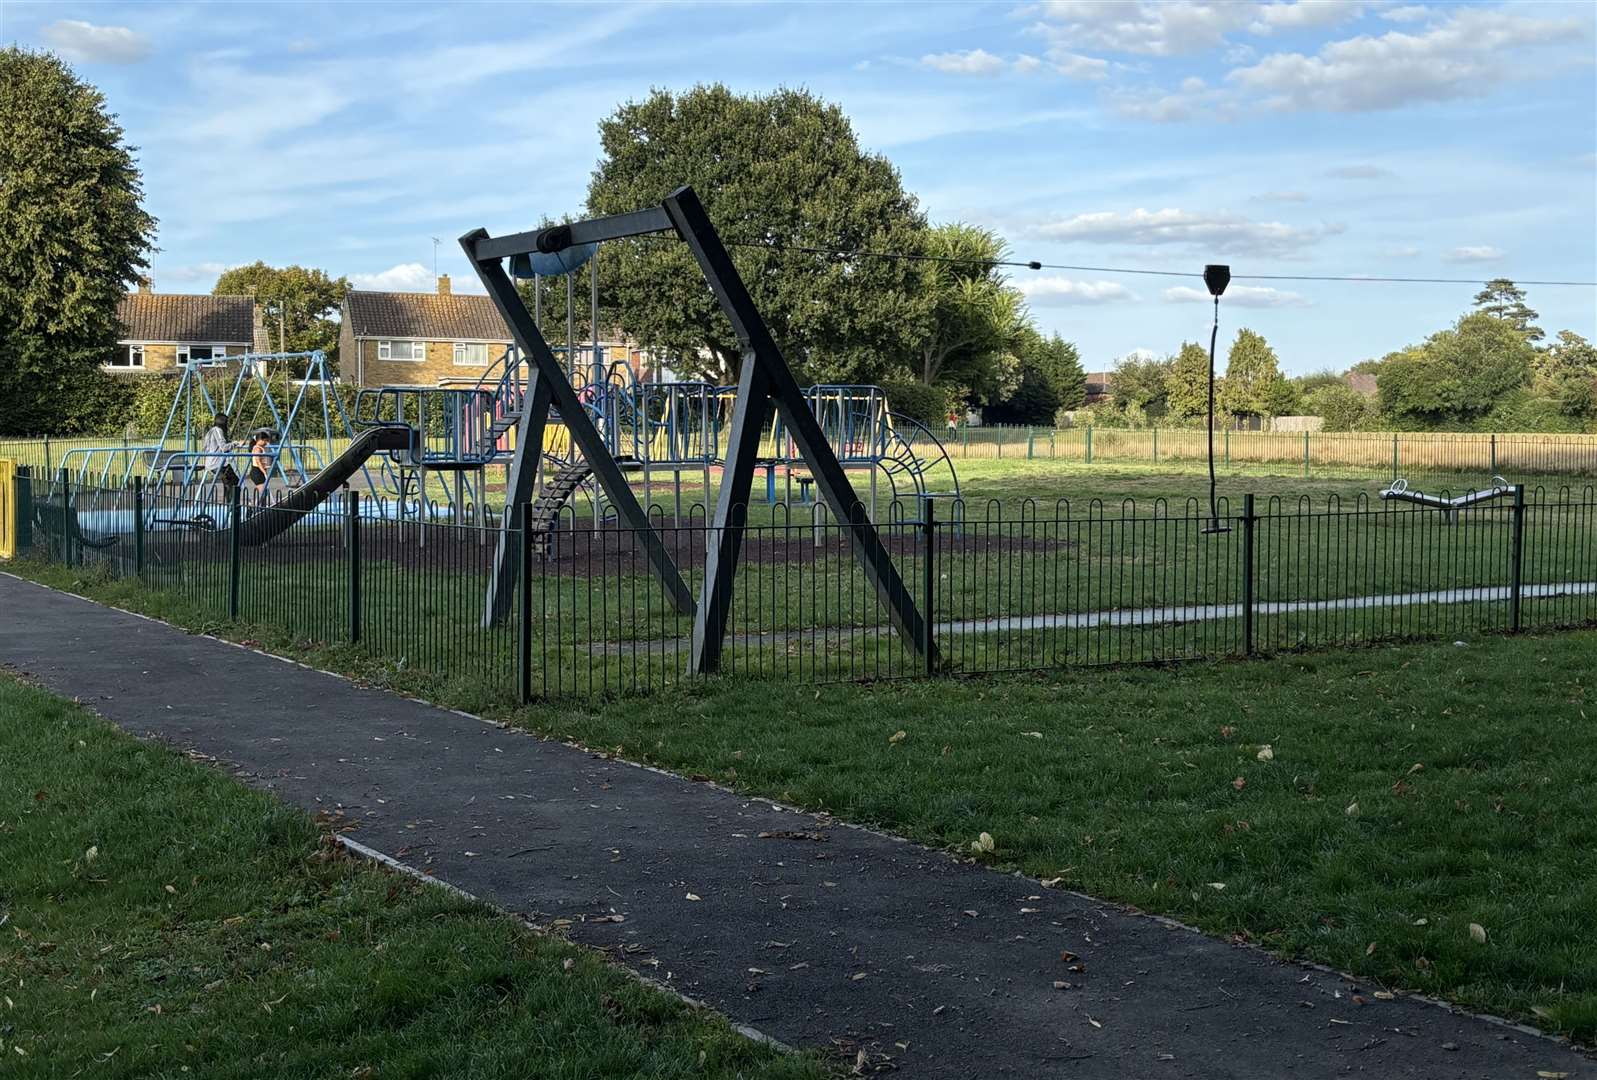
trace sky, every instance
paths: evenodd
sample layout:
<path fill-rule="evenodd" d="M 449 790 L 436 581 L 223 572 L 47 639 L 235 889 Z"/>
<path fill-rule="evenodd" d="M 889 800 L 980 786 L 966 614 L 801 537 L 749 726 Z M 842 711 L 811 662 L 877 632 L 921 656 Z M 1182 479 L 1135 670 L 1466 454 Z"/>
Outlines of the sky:
<path fill-rule="evenodd" d="M 1243 325 L 1265 334 L 1288 373 L 1339 368 L 1425 338 L 1468 310 L 1475 286 L 1259 281 L 1248 274 L 1597 280 L 1597 6 L 1590 3 L 1211 2 L 847 4 L 36 3 L 0 0 L 0 42 L 55 51 L 104 92 L 142 166 L 147 208 L 161 220 L 152 272 L 157 291 L 207 292 L 223 268 L 255 261 L 320 267 L 368 289 L 431 290 L 434 264 L 462 290 L 478 289 L 456 239 L 477 226 L 502 234 L 580 209 L 598 151 L 597 123 L 623 102 L 716 80 L 744 93 L 803 86 L 843 107 L 865 148 L 889 157 L 932 221 L 968 221 L 998 230 L 1017 258 L 1077 266 L 1178 271 L 1192 279 L 1068 269 L 1013 272 L 1039 326 L 1076 342 L 1090 371 L 1138 350 L 1163 355 L 1207 334 L 1212 312 L 1198 276 L 1206 262 L 1228 262 L 1236 278 L 1221 305 L 1222 342 Z M 1526 286 L 1544 328 L 1597 337 L 1597 287 Z"/>

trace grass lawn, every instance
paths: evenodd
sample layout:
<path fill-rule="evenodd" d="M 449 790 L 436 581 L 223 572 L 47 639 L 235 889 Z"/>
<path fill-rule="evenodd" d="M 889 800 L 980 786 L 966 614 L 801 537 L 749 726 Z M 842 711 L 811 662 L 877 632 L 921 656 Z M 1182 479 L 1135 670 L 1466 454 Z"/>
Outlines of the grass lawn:
<path fill-rule="evenodd" d="M 1597 1040 L 1597 940 L 1588 930 L 1597 899 L 1597 828 L 1590 806 L 1597 741 L 1593 631 L 1512 638 L 1477 634 L 1467 644 L 1403 645 L 1169 668 L 1100 669 L 1059 675 L 819 687 L 724 678 L 647 699 L 566 702 L 513 712 L 477 680 L 383 662 L 346 646 L 329 647 L 266 628 L 207 623 L 163 593 L 69 576 L 55 569 L 58 584 L 284 652 L 401 692 L 514 720 L 531 729 L 899 833 L 961 851 L 984 830 L 997 839 L 993 861 L 1090 894 L 1185 919 L 1215 934 L 1241 936 L 1285 955 L 1314 959 L 1396 988 L 1423 991 L 1590 1041 Z"/>
<path fill-rule="evenodd" d="M 0 675 L 0 1019 L 0 1075 L 19 1077 L 515 1077 L 821 1077 L 827 1073 L 817 1058 L 783 1054 L 736 1035 L 723 1021 L 642 984 L 585 950 L 532 932 L 482 906 L 345 856 L 307 815 L 162 748 L 139 742 L 74 706 Z"/>

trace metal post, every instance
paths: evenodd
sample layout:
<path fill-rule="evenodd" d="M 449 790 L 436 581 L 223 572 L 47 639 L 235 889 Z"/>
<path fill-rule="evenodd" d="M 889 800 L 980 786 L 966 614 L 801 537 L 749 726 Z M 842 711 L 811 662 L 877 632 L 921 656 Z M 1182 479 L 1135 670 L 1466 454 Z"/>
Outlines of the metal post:
<path fill-rule="evenodd" d="M 922 625 L 923 633 L 922 652 L 927 676 L 937 672 L 938 657 L 934 635 L 936 571 L 935 558 L 935 498 L 923 497 L 924 512 L 922 516 L 923 548 L 923 568 Z"/>
<path fill-rule="evenodd" d="M 532 675 L 531 670 L 532 630 L 531 580 L 533 568 L 533 506 L 524 502 L 521 506 L 519 544 L 520 562 L 517 649 L 518 702 L 524 706 L 532 701 Z"/>
<path fill-rule="evenodd" d="M 134 561 L 135 577 L 141 578 L 145 560 L 145 530 L 143 485 L 141 476 L 133 476 L 134 551 Z"/>
<path fill-rule="evenodd" d="M 1514 499 L 1512 515 L 1512 550 L 1510 616 L 1510 631 L 1517 634 L 1521 629 L 1522 587 L 1524 551 L 1524 534 L 1525 516 L 1524 485 L 1516 484 L 1514 488 Z"/>
<path fill-rule="evenodd" d="M 62 496 L 61 541 L 61 555 L 63 564 L 72 566 L 72 554 L 70 544 L 71 528 L 70 530 L 71 511 L 69 471 L 63 467 L 60 471 L 60 484 Z"/>
<path fill-rule="evenodd" d="M 1228 468 L 1230 463 L 1229 444 L 1230 429 L 1228 427 L 1223 430 L 1224 440 L 1223 438 L 1224 450 L 1224 462 Z"/>
<path fill-rule="evenodd" d="M 232 620 L 238 619 L 240 606 L 241 560 L 241 500 L 240 495 L 241 485 L 235 485 L 230 488 L 230 504 L 229 555 L 228 618 Z"/>
<path fill-rule="evenodd" d="M 1490 437 L 1490 475 L 1497 476 L 1497 436 L 1493 432 Z"/>
<path fill-rule="evenodd" d="M 1399 450 L 1398 435 L 1394 433 L 1392 443 L 1392 476 L 1393 480 L 1397 479 L 1399 475 Z"/>
<path fill-rule="evenodd" d="M 1085 434 L 1085 463 L 1089 465 L 1092 461 L 1093 449 L 1093 428 L 1090 424 L 1086 427 Z"/>
<path fill-rule="evenodd" d="M 1243 553 L 1242 577 L 1243 631 L 1244 656 L 1251 656 L 1254 652 L 1255 532 L 1254 495 L 1250 492 L 1244 496 L 1242 525 Z"/>
<path fill-rule="evenodd" d="M 49 436 L 44 436 L 44 475 L 48 475 L 52 472 L 51 451 Z"/>
<path fill-rule="evenodd" d="M 359 644 L 361 640 L 362 621 L 361 572 L 362 568 L 360 542 L 359 492 L 352 490 L 347 493 L 346 506 L 347 549 L 349 584 L 348 602 L 349 606 L 349 637 L 351 644 Z"/>
<path fill-rule="evenodd" d="M 1032 460 L 1034 456 L 1034 450 L 1035 430 L 1030 426 L 1027 427 L 1027 460 Z"/>
<path fill-rule="evenodd" d="M 1308 478 L 1310 471 L 1310 439 L 1309 432 L 1305 429 L 1304 436 L 1304 477 Z"/>

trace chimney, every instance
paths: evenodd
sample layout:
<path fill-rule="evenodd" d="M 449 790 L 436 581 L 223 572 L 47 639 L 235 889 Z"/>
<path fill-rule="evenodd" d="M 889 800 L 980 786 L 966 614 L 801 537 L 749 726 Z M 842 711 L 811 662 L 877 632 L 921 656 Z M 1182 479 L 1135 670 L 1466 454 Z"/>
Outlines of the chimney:
<path fill-rule="evenodd" d="M 451 295 L 451 285 L 449 276 L 446 274 L 437 276 L 437 295 Z"/>
<path fill-rule="evenodd" d="M 141 294 L 152 294 L 152 284 L 151 279 L 147 276 L 140 276 L 138 283 L 138 292 Z"/>

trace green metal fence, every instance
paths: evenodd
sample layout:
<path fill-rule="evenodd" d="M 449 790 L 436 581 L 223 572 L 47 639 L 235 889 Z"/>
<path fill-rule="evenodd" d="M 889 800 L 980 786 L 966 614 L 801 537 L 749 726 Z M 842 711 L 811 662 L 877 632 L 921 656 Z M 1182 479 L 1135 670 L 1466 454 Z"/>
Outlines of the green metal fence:
<path fill-rule="evenodd" d="M 937 521 L 893 516 L 878 525 L 905 588 L 925 616 L 927 641 L 901 640 L 855 559 L 845 532 L 811 506 L 777 507 L 759 524 L 746 526 L 722 670 L 759 677 L 814 683 L 1266 654 L 1292 649 L 1583 625 L 1597 621 L 1597 492 L 1591 486 L 1525 490 L 1451 511 L 1365 499 L 1221 501 L 1217 521 L 1198 503 L 948 505 Z M 57 483 L 29 506 L 31 556 L 139 581 L 197 615 L 265 627 L 292 640 L 346 646 L 401 671 L 451 682 L 503 702 L 656 690 L 685 684 L 692 619 L 668 604 L 649 571 L 638 536 L 607 521 L 567 517 L 545 532 L 515 521 L 505 530 L 373 514 L 375 506 L 352 492 L 294 520 L 268 545 L 244 547 L 231 523 L 251 514 L 288 514 L 276 507 L 251 507 L 233 491 L 211 506 L 177 504 L 140 488 L 101 493 Z M 691 589 L 699 592 L 705 553 L 721 539 L 699 509 L 657 527 Z M 511 616 L 501 626 L 484 623 L 484 599 L 500 539 L 523 569 Z"/>

